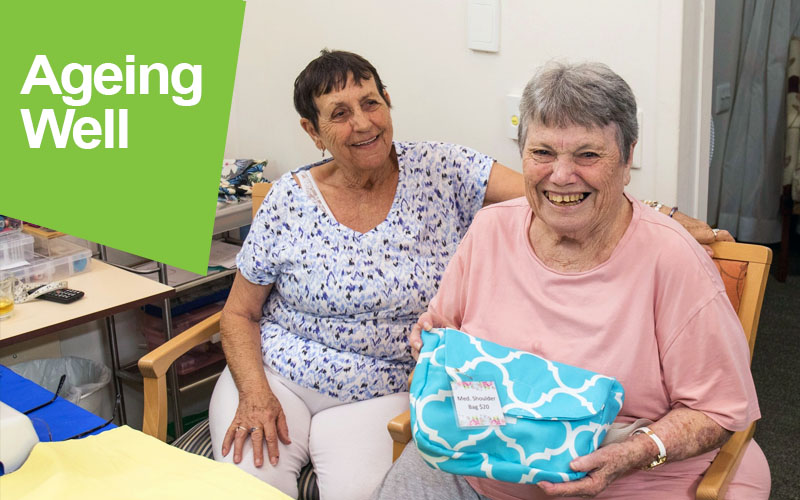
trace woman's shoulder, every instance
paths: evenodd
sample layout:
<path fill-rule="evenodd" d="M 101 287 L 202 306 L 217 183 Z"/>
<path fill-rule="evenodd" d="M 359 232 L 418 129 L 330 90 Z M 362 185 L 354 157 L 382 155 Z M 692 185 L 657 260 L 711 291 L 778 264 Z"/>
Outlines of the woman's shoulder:
<path fill-rule="evenodd" d="M 262 202 L 256 215 L 256 218 L 268 218 L 265 220 L 273 223 L 279 221 L 286 223 L 290 222 L 292 218 L 292 214 L 298 213 L 297 207 L 303 202 L 300 189 L 292 175 L 302 169 L 297 169 L 283 174 L 277 179 L 273 181 L 272 186 Z"/>
<path fill-rule="evenodd" d="M 649 239 L 659 243 L 661 247 L 668 248 L 673 251 L 681 251 L 681 253 L 694 253 L 695 249 L 703 250 L 697 243 L 695 239 L 676 221 L 667 215 L 657 211 L 641 202 L 635 199 L 635 212 L 639 212 L 640 228 L 641 232 L 645 233 Z"/>
<path fill-rule="evenodd" d="M 501 232 L 508 229 L 523 225 L 527 219 L 530 212 L 530 207 L 525 197 L 517 198 L 485 206 L 478 211 L 470 227 L 470 232 L 481 231 Z"/>
<path fill-rule="evenodd" d="M 483 200 L 485 188 L 494 160 L 490 157 L 477 152 L 467 147 L 449 143 L 428 141 L 412 143 L 395 143 L 398 161 L 403 172 L 403 177 L 411 186 L 418 183 L 422 186 L 437 186 L 441 191 L 441 195 L 450 198 L 454 198 L 457 205 L 462 207 L 464 200 Z M 480 203 L 476 206 L 469 205 L 470 219 L 480 207 Z"/>
<path fill-rule="evenodd" d="M 483 220 L 490 220 L 492 221 L 517 214 L 522 214 L 527 215 L 530 210 L 530 206 L 525 196 L 520 197 L 488 205 L 480 209 L 475 217 L 477 221 L 479 217 Z"/>
<path fill-rule="evenodd" d="M 283 200 L 287 197 L 291 197 L 293 195 L 292 190 L 292 185 L 294 181 L 292 177 L 292 172 L 286 172 L 276 179 L 272 181 L 272 185 L 270 189 L 267 193 L 261 206 L 263 206 L 268 203 L 275 203 L 278 199 Z"/>
<path fill-rule="evenodd" d="M 690 235 L 686 229 L 673 219 L 637 201 L 640 214 L 640 221 L 637 228 L 637 239 L 639 243 L 636 247 L 640 249 L 647 248 L 647 252 L 660 267 L 671 273 L 680 273 L 695 279 L 703 275 L 719 285 L 719 273 L 703 247 Z"/>
<path fill-rule="evenodd" d="M 429 141 L 407 142 L 395 141 L 395 147 L 399 157 L 414 160 L 426 159 L 435 162 L 441 163 L 461 158 L 469 160 L 477 158 L 487 158 L 489 157 L 467 146 L 452 143 L 437 141 Z"/>

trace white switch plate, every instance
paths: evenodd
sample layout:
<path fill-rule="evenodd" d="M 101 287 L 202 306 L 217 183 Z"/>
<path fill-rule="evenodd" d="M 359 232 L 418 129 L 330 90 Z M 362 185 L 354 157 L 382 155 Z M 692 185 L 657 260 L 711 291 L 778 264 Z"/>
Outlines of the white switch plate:
<path fill-rule="evenodd" d="M 506 135 L 511 139 L 516 140 L 518 139 L 519 109 L 520 99 L 519 95 L 510 94 L 505 97 L 505 110 L 504 119 L 506 131 Z"/>
<path fill-rule="evenodd" d="M 475 50 L 489 52 L 497 52 L 499 48 L 500 12 L 500 0 L 468 0 L 467 13 L 467 26 L 468 48 Z"/>
<path fill-rule="evenodd" d="M 643 147 L 644 143 L 643 138 L 643 132 L 644 128 L 643 123 L 643 112 L 641 109 L 637 109 L 638 133 L 638 138 L 637 143 L 634 149 L 632 169 L 641 169 L 643 164 Z"/>

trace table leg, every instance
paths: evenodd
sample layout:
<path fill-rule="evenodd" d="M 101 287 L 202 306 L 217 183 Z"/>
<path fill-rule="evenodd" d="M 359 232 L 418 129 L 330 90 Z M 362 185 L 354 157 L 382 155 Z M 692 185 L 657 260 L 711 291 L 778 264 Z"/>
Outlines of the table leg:
<path fill-rule="evenodd" d="M 127 416 L 124 395 L 122 385 L 118 375 L 120 368 L 119 355 L 114 316 L 112 315 L 105 318 L 106 333 L 108 337 L 112 367 L 112 378 L 114 386 L 115 394 L 119 396 L 119 415 L 120 425 L 127 425 Z M 107 249 L 105 245 L 98 245 L 101 260 L 107 263 Z"/>
<path fill-rule="evenodd" d="M 112 372 L 112 377 L 115 392 L 119 397 L 120 411 L 119 415 L 120 425 L 127 425 L 127 418 L 123 388 L 118 375 L 120 368 L 119 356 L 114 316 L 105 317 L 105 322 L 111 354 Z"/>

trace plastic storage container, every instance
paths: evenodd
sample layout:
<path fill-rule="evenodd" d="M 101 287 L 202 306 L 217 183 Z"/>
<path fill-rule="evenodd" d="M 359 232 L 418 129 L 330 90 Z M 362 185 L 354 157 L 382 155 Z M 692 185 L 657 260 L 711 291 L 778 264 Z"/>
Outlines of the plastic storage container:
<path fill-rule="evenodd" d="M 34 253 L 40 256 L 47 257 L 59 257 L 76 251 L 74 247 L 78 246 L 62 238 L 63 234 L 57 233 L 61 236 L 51 237 L 39 233 L 25 232 L 34 238 Z"/>
<path fill-rule="evenodd" d="M 62 239 L 55 239 L 50 242 L 48 259 L 53 263 L 53 273 L 52 280 L 58 280 L 67 278 L 72 275 L 88 270 L 92 254 L 91 250 L 69 242 Z"/>
<path fill-rule="evenodd" d="M 0 269 L 28 264 L 34 258 L 34 237 L 20 232 L 10 232 L 8 233 L 0 233 Z"/>
<path fill-rule="evenodd" d="M 21 266 L 0 270 L 0 279 L 10 276 L 14 276 L 25 283 L 43 283 L 65 279 L 72 275 L 88 270 L 92 254 L 91 250 L 63 240 L 55 240 L 50 248 L 50 254 L 49 258 L 31 252 L 32 258 L 27 259 L 28 265 Z M 16 234 L 30 238 L 31 248 L 34 238 L 21 232 Z"/>
<path fill-rule="evenodd" d="M 59 238 L 48 238 L 48 237 L 33 233 L 28 233 L 26 230 L 26 234 L 30 234 L 34 240 L 34 252 L 40 256 L 47 257 L 51 257 L 51 246 L 55 244 L 55 242 L 59 240 Z"/>
<path fill-rule="evenodd" d="M 36 256 L 31 260 L 29 265 L 16 267 L 0 271 L 0 279 L 12 276 L 17 278 L 24 283 L 46 283 L 52 281 L 55 269 L 55 265 L 50 259 Z"/>

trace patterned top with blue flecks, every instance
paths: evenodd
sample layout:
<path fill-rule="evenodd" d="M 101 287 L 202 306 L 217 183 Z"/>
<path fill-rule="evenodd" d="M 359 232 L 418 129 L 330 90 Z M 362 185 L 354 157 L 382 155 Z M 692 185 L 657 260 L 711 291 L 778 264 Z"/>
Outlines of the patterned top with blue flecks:
<path fill-rule="evenodd" d="M 494 159 L 468 148 L 451 144 L 426 142 L 414 143 L 394 142 L 400 170 L 395 199 L 385 220 L 363 235 L 337 222 L 310 200 L 288 172 L 277 180 L 259 208 L 236 263 L 241 274 L 252 283 L 275 286 L 264 305 L 260 328 L 264 363 L 298 384 L 344 401 L 357 401 L 407 390 L 407 378 L 414 364 L 406 336 L 434 295 L 448 262 L 477 211 L 481 208 Z M 310 169 L 319 163 L 297 169 Z"/>

